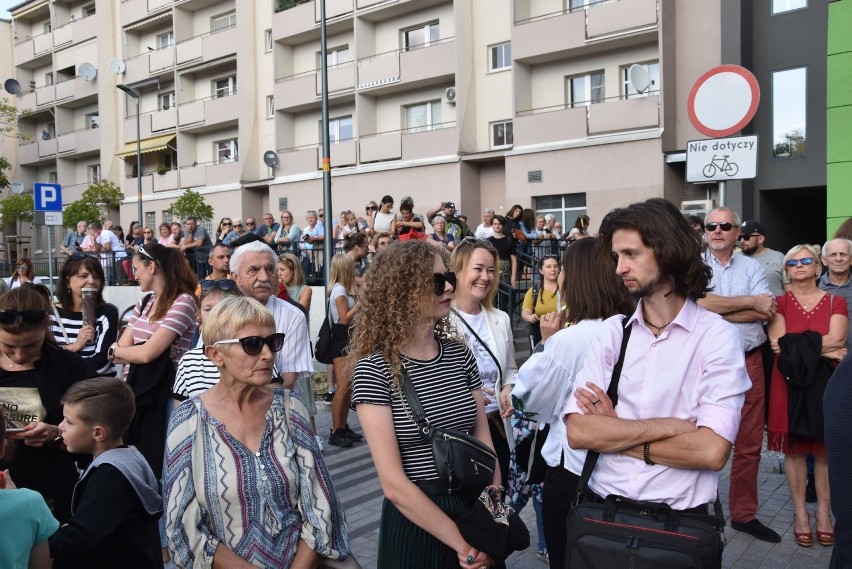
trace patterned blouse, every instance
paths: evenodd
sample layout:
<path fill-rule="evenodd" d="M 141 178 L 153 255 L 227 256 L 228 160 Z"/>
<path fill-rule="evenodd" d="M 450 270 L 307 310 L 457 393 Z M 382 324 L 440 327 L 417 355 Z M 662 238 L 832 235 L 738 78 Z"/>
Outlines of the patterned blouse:
<path fill-rule="evenodd" d="M 343 560 L 350 552 L 344 514 L 301 401 L 279 388 L 275 388 L 272 404 L 266 414 L 266 426 L 258 453 L 253 453 L 227 432 L 224 425 L 208 413 L 198 396 L 183 402 L 174 412 L 169 422 L 164 479 L 165 513 L 169 545 L 175 565 L 182 568 L 211 566 L 219 542 L 253 565 L 271 568 L 289 568 L 301 540 L 322 556 Z"/>

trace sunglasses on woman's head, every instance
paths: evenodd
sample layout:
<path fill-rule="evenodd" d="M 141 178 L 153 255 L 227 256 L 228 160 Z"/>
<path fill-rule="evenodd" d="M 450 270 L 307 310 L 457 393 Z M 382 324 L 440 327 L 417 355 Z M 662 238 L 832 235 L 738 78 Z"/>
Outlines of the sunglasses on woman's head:
<path fill-rule="evenodd" d="M 816 261 L 812 258 L 808 257 L 807 258 L 797 259 L 791 259 L 785 262 L 786 266 L 791 267 L 795 267 L 799 264 L 806 266 L 813 264 Z"/>
<path fill-rule="evenodd" d="M 434 291 L 435 295 L 440 296 L 445 292 L 446 283 L 449 283 L 455 291 L 457 281 L 456 274 L 453 272 L 449 271 L 444 273 L 433 273 Z"/>
<path fill-rule="evenodd" d="M 202 291 L 208 291 L 217 288 L 223 291 L 227 291 L 234 290 L 237 286 L 234 280 L 230 279 L 217 279 L 213 280 L 203 280 L 200 284 Z"/>
<path fill-rule="evenodd" d="M 262 350 L 265 344 L 273 353 L 277 352 L 282 349 L 285 337 L 285 333 L 275 333 L 265 338 L 258 336 L 248 336 L 243 338 L 223 340 L 215 342 L 214 345 L 239 343 L 246 354 L 251 356 L 258 355 Z"/>
<path fill-rule="evenodd" d="M 41 310 L 27 310 L 23 311 L 11 310 L 0 310 L 0 324 L 12 324 L 18 321 L 19 319 L 26 324 L 37 324 L 43 322 L 47 315 L 45 311 Z"/>
<path fill-rule="evenodd" d="M 140 246 L 138 249 L 138 253 L 140 257 L 143 257 L 151 261 L 156 261 L 154 257 L 144 249 L 144 246 Z"/>

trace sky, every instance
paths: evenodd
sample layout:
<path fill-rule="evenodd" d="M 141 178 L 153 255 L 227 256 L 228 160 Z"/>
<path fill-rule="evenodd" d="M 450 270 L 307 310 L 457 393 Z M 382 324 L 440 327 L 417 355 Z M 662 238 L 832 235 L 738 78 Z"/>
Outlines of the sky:
<path fill-rule="evenodd" d="M 8 11 L 9 8 L 22 2 L 24 0 L 0 0 L 0 18 L 11 19 L 11 15 Z"/>

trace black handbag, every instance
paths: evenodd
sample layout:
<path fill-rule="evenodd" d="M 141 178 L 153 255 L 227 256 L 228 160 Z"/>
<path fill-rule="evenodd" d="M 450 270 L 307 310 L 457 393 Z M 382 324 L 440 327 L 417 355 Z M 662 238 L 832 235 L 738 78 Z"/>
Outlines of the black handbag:
<path fill-rule="evenodd" d="M 328 309 L 328 304 L 326 304 L 326 311 L 327 315 L 319 331 L 317 342 L 314 351 L 315 359 L 319 362 L 327 365 L 332 363 L 332 332 L 333 328 L 330 321 L 330 313 Z"/>
<path fill-rule="evenodd" d="M 449 493 L 458 493 L 472 502 L 478 498 L 483 489 L 492 484 L 497 462 L 497 456 L 493 450 L 473 436 L 457 429 L 433 427 L 425 416 L 407 371 L 403 367 L 402 393 L 413 415 L 412 419 L 417 423 L 420 439 L 431 443 L 435 463 L 439 478 L 446 487 Z"/>
<path fill-rule="evenodd" d="M 598 452 L 588 451 L 578 486 L 574 505 L 568 515 L 566 549 L 564 567 L 572 569 L 681 569 L 693 568 L 720 569 L 724 544 L 724 519 L 718 494 L 714 504 L 715 515 L 678 512 L 666 504 L 638 501 L 611 494 L 601 503 L 581 501 L 591 475 L 599 456 Z M 627 326 L 624 331 L 619 358 L 616 363 L 607 393 L 615 406 L 617 402 L 617 389 L 631 328 Z"/>

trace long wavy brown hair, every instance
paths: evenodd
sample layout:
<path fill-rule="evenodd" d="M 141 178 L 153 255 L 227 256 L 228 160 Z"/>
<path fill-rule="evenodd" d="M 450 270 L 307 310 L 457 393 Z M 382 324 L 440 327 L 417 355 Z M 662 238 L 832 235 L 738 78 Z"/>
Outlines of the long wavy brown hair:
<path fill-rule="evenodd" d="M 413 322 L 429 319 L 434 295 L 433 267 L 435 255 L 440 255 L 446 264 L 446 256 L 437 248 L 424 241 L 414 240 L 394 243 L 377 254 L 365 276 L 365 282 L 359 297 L 361 307 L 355 321 L 355 328 L 349 344 L 349 355 L 353 368 L 357 361 L 379 351 L 388 365 L 394 383 L 399 387 L 402 377 L 400 350 L 408 338 L 409 329 Z M 446 316 L 436 321 L 434 331 L 437 338 L 461 341 L 457 331 Z"/>

